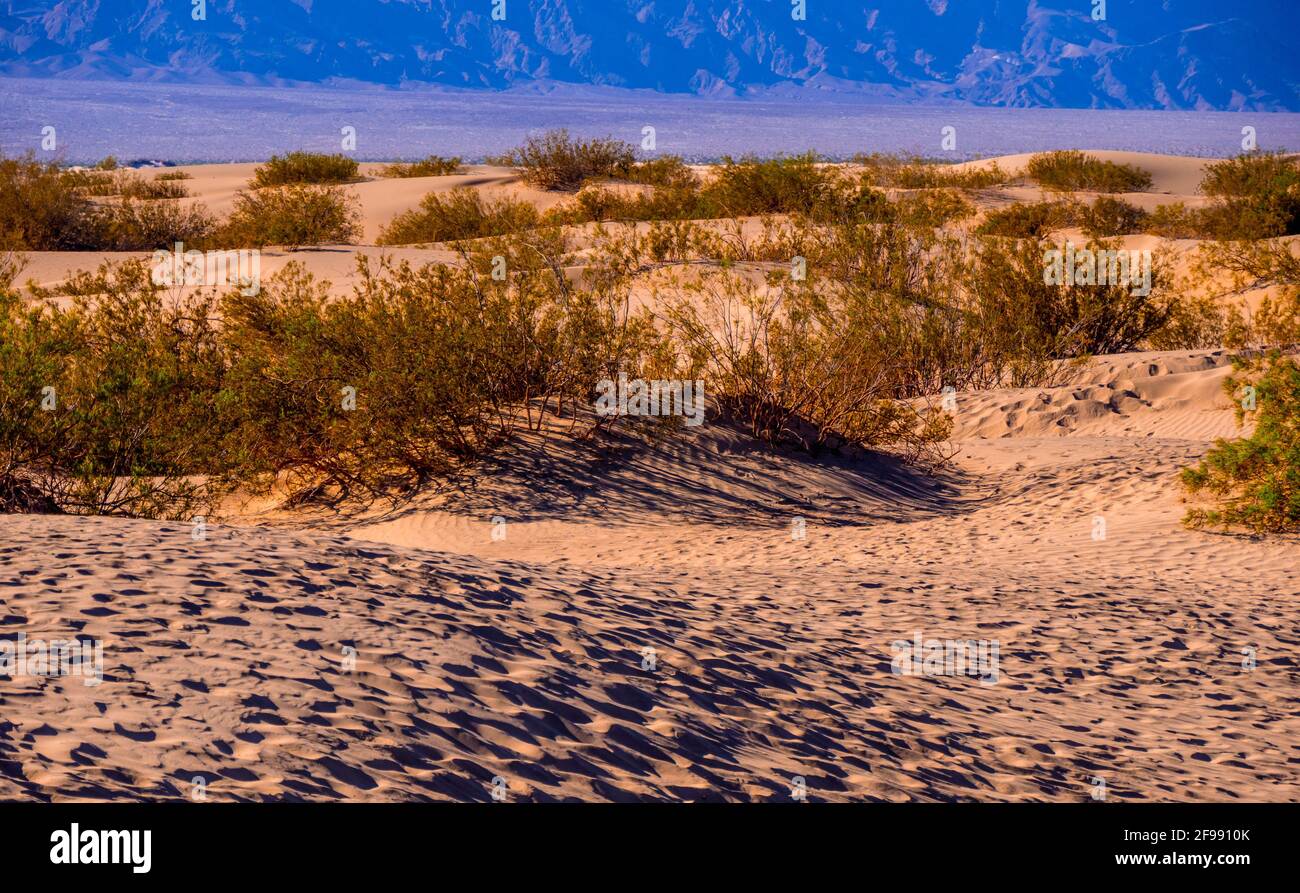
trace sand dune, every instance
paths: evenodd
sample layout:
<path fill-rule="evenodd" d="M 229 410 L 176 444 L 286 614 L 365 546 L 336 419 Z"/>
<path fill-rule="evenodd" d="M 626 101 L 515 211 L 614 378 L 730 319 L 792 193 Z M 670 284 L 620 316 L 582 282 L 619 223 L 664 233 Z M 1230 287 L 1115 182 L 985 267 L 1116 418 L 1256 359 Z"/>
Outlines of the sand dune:
<path fill-rule="evenodd" d="M 1227 360 L 1218 352 L 1108 356 L 1069 371 L 1058 388 L 958 394 L 956 468 L 935 478 L 883 458 L 814 462 L 762 453 L 710 425 L 695 439 L 658 448 L 632 446 L 613 464 L 577 454 L 512 460 L 473 488 L 390 513 L 277 526 L 215 526 L 198 542 L 188 526 L 109 519 L 0 516 L 0 625 L 52 638 L 77 633 L 104 639 L 106 681 L 92 688 L 73 678 L 0 682 L 0 796 L 62 799 L 185 798 L 202 777 L 209 799 L 491 799 L 494 789 L 515 800 L 787 800 L 801 778 L 811 800 L 1087 800 L 1099 777 L 1118 800 L 1300 800 L 1295 538 L 1254 539 L 1183 531 L 1174 475 L 1233 426 L 1220 386 Z M 892 673 L 893 642 L 923 638 L 997 640 L 998 680 Z M 1255 648 L 1259 665 L 1243 669 L 1245 648 Z M 493 537 L 493 516 L 505 518 L 505 538 Z"/>

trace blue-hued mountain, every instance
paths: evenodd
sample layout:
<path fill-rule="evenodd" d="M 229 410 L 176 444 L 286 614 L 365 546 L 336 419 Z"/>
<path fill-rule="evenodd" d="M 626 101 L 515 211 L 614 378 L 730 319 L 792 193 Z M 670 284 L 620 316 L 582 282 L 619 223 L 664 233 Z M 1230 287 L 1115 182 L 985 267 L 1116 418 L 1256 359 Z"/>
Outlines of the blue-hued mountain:
<path fill-rule="evenodd" d="M 205 20 L 193 19 L 194 0 L 0 0 L 0 75 L 188 82 L 433 84 L 483 89 L 574 83 L 717 95 L 856 93 L 888 100 L 927 100 L 1023 107 L 1257 110 L 1300 111 L 1300 37 L 1294 0 L 1106 0 L 1104 21 L 1093 19 L 1094 0 L 806 0 L 806 18 L 798 20 L 793 0 L 504 0 L 504 21 L 492 18 L 496 0 L 207 0 Z"/>

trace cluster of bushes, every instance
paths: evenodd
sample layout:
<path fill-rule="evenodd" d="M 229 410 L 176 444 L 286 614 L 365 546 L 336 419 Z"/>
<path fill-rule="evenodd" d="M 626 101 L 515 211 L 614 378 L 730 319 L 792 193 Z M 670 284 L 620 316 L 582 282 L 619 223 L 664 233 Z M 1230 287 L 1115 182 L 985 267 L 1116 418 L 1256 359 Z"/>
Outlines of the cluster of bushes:
<path fill-rule="evenodd" d="M 56 165 L 39 162 L 30 155 L 20 158 L 0 158 L 0 249 L 21 250 L 146 250 L 169 246 L 176 241 L 199 241 L 211 234 L 214 222 L 202 205 L 187 205 L 170 198 L 176 185 L 170 181 L 147 181 L 133 175 L 127 180 L 115 172 L 99 172 L 113 179 L 112 201 L 96 201 L 88 195 L 87 172 L 66 172 Z"/>
<path fill-rule="evenodd" d="M 743 245 L 698 223 L 664 220 L 650 227 L 617 227 L 583 252 L 584 277 L 574 282 L 563 271 L 576 262 L 558 229 L 544 228 L 462 246 L 459 265 L 362 265 L 353 295 L 328 298 L 325 286 L 294 267 L 264 285 L 258 294 L 197 295 L 164 302 L 143 264 L 109 268 L 70 283 L 71 304 L 39 291 L 33 303 L 5 291 L 0 316 L 0 495 L 14 505 L 171 517 L 207 511 L 230 489 L 284 487 L 299 500 L 399 492 L 497 451 L 521 428 L 563 419 L 582 433 L 616 422 L 589 413 L 596 381 L 626 372 L 633 377 L 704 379 L 713 411 L 746 427 L 762 441 L 810 450 L 882 446 L 928 462 L 941 460 L 949 422 L 927 401 L 946 387 L 1031 386 L 1050 382 L 1063 359 L 1139 348 L 1167 329 L 1177 308 L 1157 277 L 1149 295 L 1115 286 L 1047 285 L 1043 276 L 1044 242 L 963 239 L 927 228 L 797 218 L 765 227 L 761 244 Z M 629 312 L 635 278 L 658 262 L 681 262 L 692 253 L 785 259 L 765 274 L 724 263 L 657 283 L 657 311 Z M 790 275 L 792 251 L 805 259 L 804 276 Z"/>
<path fill-rule="evenodd" d="M 1027 166 L 1027 174 L 1044 188 L 1056 191 L 1139 192 L 1150 188 L 1153 180 L 1148 172 L 1135 166 L 1101 160 L 1078 150 L 1063 150 L 1038 154 L 1032 157 Z"/>
<path fill-rule="evenodd" d="M 1076 217 L 1077 223 L 1087 235 L 1097 238 L 1101 238 L 1145 232 L 1149 226 L 1150 214 L 1142 209 L 1124 200 L 1106 196 L 1099 196 L 1089 205 L 1080 203 L 1077 208 Z"/>
<path fill-rule="evenodd" d="M 225 221 L 217 221 L 202 204 L 178 201 L 186 190 L 176 176 L 147 180 L 133 173 L 101 168 L 89 171 L 66 171 L 55 164 L 39 162 L 30 154 L 19 158 L 0 158 L 0 250 L 73 251 L 131 251 L 170 248 L 178 241 L 195 248 L 254 247 L 269 245 L 299 246 L 353 241 L 360 236 L 359 213 L 354 202 L 341 187 L 299 183 L 238 193 L 234 213 Z M 300 152 L 288 158 L 314 158 Z"/>
<path fill-rule="evenodd" d="M 62 173 L 68 183 L 81 195 L 89 197 L 109 197 L 118 196 L 150 200 L 157 199 L 184 198 L 188 193 L 184 186 L 174 178 L 157 177 L 151 180 L 131 171 L 114 170 L 108 171 L 96 169 L 82 170 L 73 169 Z"/>
<path fill-rule="evenodd" d="M 1072 225 L 1073 215 L 1069 205 L 1063 202 L 1037 202 L 1033 203 L 1017 203 L 989 212 L 976 229 L 976 234 L 1028 239 L 1043 239 L 1054 231 Z"/>
<path fill-rule="evenodd" d="M 293 265 L 256 294 L 167 296 L 151 281 L 146 264 L 137 261 L 80 276 L 66 288 L 71 304 L 39 289 L 32 301 L 0 288 L 0 501 L 0 511 L 43 506 L 71 512 L 177 518 L 210 512 L 231 488 L 266 489 L 282 484 L 295 499 L 334 498 L 401 489 L 491 453 L 522 425 L 574 414 L 575 401 L 588 402 L 596 381 L 626 368 L 648 368 L 647 349 L 655 343 L 653 327 L 626 314 L 627 293 L 615 277 L 576 292 L 532 242 L 493 246 L 510 257 L 512 276 L 498 280 L 486 272 L 495 255 L 471 255 L 463 266 L 360 266 L 360 283 L 352 296 L 327 299 L 325 287 Z"/>
<path fill-rule="evenodd" d="M 92 218 L 93 204 L 73 187 L 57 165 L 38 162 L 31 153 L 21 158 L 0 157 L 0 249 L 41 250 L 77 250 L 94 247 L 95 223 Z"/>
<path fill-rule="evenodd" d="M 860 177 L 847 174 L 839 167 L 823 164 L 814 153 L 792 156 L 726 158 L 703 179 L 675 155 L 647 161 L 632 160 L 630 147 L 617 153 L 598 151 L 609 141 L 583 142 L 562 131 L 535 138 L 507 158 L 522 166 L 528 179 L 540 184 L 558 182 L 554 170 L 576 172 L 564 181 L 568 187 L 582 185 L 572 200 L 539 216 L 521 202 L 505 200 L 491 201 L 468 194 L 430 195 L 417 208 L 398 217 L 385 229 L 382 244 L 404 244 L 474 238 L 542 226 L 629 221 L 674 221 L 732 219 L 745 216 L 798 215 L 822 222 L 853 221 L 936 227 L 972 214 L 975 210 L 955 189 L 931 188 L 904 195 L 894 202 Z M 601 164 L 578 164 L 574 159 L 602 158 Z"/>
<path fill-rule="evenodd" d="M 379 176 L 386 178 L 404 178 L 433 177 L 453 175 L 461 169 L 462 158 L 458 156 L 447 158 L 436 155 L 431 155 L 419 161 L 407 163 L 398 162 L 382 167 L 379 172 Z"/>

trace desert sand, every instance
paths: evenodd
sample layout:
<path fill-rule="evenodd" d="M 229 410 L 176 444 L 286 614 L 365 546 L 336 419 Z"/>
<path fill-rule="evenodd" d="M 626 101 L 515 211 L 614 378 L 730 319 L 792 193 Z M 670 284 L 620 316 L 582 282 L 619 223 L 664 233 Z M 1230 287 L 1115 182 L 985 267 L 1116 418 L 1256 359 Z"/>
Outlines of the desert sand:
<path fill-rule="evenodd" d="M 812 800 L 1086 800 L 1101 778 L 1113 800 L 1298 800 L 1300 717 L 1295 538 L 1252 539 L 1183 531 L 1174 475 L 1234 425 L 1220 388 L 1227 356 L 1210 352 L 1099 357 L 1058 388 L 958 394 L 957 464 L 936 479 L 883 458 L 818 462 L 764 454 L 717 430 L 671 448 L 640 447 L 608 469 L 575 454 L 503 470 L 471 495 L 448 494 L 388 516 L 257 527 L 214 526 L 197 542 L 190 526 L 118 519 L 0 516 L 3 624 L 52 639 L 77 633 L 105 640 L 105 683 L 90 688 L 77 678 L 7 680 L 0 690 L 0 796 L 61 799 L 186 798 L 201 777 L 209 799 L 488 800 L 503 778 L 508 800 L 788 800 L 798 777 Z M 998 641 L 1000 681 L 892 673 L 891 642 L 922 636 Z M 1244 648 L 1255 648 L 1257 667 L 1243 668 Z M 1106 518 L 1105 539 L 1094 539 L 1095 517 Z M 505 538 L 492 537 L 496 516 L 505 518 Z M 804 539 L 792 537 L 793 519 L 804 518 Z"/>
<path fill-rule="evenodd" d="M 93 687 L 76 677 L 0 680 L 0 799 L 191 799 L 201 779 L 207 800 L 790 800 L 802 784 L 809 800 L 1088 800 L 1103 782 L 1110 801 L 1300 800 L 1300 614 L 1297 537 L 1254 538 L 1184 530 L 1176 474 L 1237 428 L 1222 383 L 1230 369 L 1227 351 L 1101 356 L 1063 371 L 1059 387 L 957 393 L 952 466 L 934 475 L 885 456 L 822 458 L 763 450 L 722 425 L 707 425 L 669 444 L 620 443 L 616 458 L 571 445 L 544 453 L 526 448 L 467 479 L 395 507 L 296 516 L 252 509 L 196 539 L 191 525 L 122 519 L 0 515 L 0 627 L 50 639 L 80 635 L 104 640 L 105 681 Z M 357 183 L 367 236 L 429 191 L 464 185 L 529 194 L 508 170 L 473 167 L 464 176 Z M 915 638 L 996 642 L 997 680 L 894 673 L 894 642 Z M 1149 200 L 1194 200 L 1203 160 L 1097 152 L 1150 168 L 1157 180 Z M 345 287 L 358 246 L 266 254 L 263 276 L 294 259 Z M 220 212 L 253 166 L 192 167 L 191 193 Z M 47 285 L 114 255 L 34 254 L 25 274 Z M 444 248 L 387 250 L 415 262 L 450 259 Z M 1032 187 L 1006 187 L 989 205 L 1031 198 Z"/>

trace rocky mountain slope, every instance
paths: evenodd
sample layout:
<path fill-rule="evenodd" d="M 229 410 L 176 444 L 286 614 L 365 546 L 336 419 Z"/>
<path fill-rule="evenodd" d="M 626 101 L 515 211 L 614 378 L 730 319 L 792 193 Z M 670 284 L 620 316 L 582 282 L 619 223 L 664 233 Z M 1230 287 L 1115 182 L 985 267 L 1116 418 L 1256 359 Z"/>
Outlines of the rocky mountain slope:
<path fill-rule="evenodd" d="M 0 3 L 0 74 L 12 76 L 249 83 L 356 81 L 389 85 L 426 83 L 469 88 L 502 88 L 533 83 L 579 83 L 716 95 L 781 93 L 792 90 L 860 93 L 886 100 L 951 100 L 983 106 L 1300 111 L 1300 55 L 1281 0 L 1239 0 L 1229 5 L 1207 0 L 1106 0 L 1104 20 L 1094 20 L 1092 0 L 834 0 L 677 0 L 262 0 L 256 4 L 210 0 L 11 0 Z"/>

